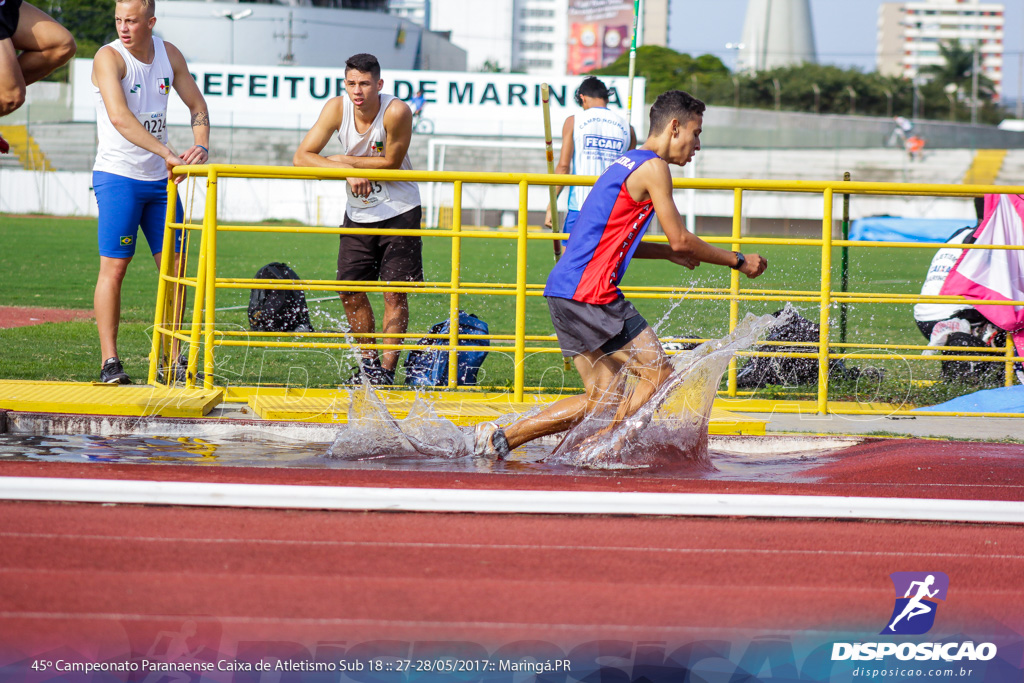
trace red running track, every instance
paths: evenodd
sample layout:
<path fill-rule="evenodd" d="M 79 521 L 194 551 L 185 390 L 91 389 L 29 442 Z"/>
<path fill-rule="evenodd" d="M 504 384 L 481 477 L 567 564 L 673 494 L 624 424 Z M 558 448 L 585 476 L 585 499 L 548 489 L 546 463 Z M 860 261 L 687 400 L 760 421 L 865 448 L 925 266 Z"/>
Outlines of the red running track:
<path fill-rule="evenodd" d="M 197 626 L 188 643 L 202 642 L 211 651 L 237 654 L 254 642 L 307 651 L 378 640 L 471 642 L 494 648 L 522 639 L 569 642 L 606 638 L 634 641 L 685 641 L 747 633 L 802 634 L 850 630 L 875 639 L 893 609 L 892 571 L 942 571 L 950 577 L 949 599 L 941 607 L 941 634 L 1024 631 L 1024 529 L 1016 525 L 695 518 L 331 512 L 0 502 L 0 664 L 17 660 L 17 655 L 73 651 L 95 659 L 125 651 L 144 654 L 161 632 L 178 634 L 189 620 Z M 735 482 L 690 478 L 215 468 L 22 462 L 0 464 L 0 476 L 43 476 L 360 486 L 725 492 L 930 497 L 1020 501 L 1024 483 L 1021 447 L 912 441 L 873 441 L 783 482 Z"/>

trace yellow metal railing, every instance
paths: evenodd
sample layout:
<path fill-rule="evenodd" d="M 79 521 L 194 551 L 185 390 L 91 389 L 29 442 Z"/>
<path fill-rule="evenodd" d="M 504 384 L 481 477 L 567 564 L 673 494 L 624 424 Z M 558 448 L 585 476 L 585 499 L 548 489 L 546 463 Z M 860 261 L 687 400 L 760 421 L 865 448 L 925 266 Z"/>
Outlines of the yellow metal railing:
<path fill-rule="evenodd" d="M 174 259 L 162 259 L 148 381 L 157 384 L 159 364 L 169 361 L 179 343 L 189 343 L 187 387 L 194 386 L 201 348 L 205 388 L 213 388 L 217 346 L 238 346 L 303 349 L 352 349 L 356 343 L 324 340 L 343 336 L 338 333 L 260 333 L 216 328 L 216 289 L 270 288 L 315 291 L 405 292 L 449 295 L 449 332 L 443 335 L 379 333 L 359 333 L 364 338 L 396 337 L 404 341 L 425 337 L 447 342 L 429 347 L 449 353 L 449 388 L 456 388 L 457 351 L 511 351 L 514 362 L 512 390 L 515 402 L 524 400 L 526 353 L 560 353 L 554 336 L 526 334 L 526 299 L 542 296 L 542 284 L 527 282 L 528 241 L 566 238 L 563 234 L 529 232 L 527 222 L 529 186 L 592 185 L 597 178 L 541 174 L 332 169 L 221 165 L 177 167 L 174 174 L 206 179 L 207 189 L 202 225 L 176 224 L 173 212 L 178 186 L 171 182 L 163 254 L 171 254 L 175 229 L 200 233 L 200 248 L 194 278 L 172 271 Z M 750 245 L 786 245 L 820 249 L 820 288 L 812 290 L 743 289 L 738 271 L 731 272 L 728 288 L 696 287 L 682 293 L 674 287 L 621 287 L 633 299 L 684 299 L 728 301 L 730 330 L 736 328 L 740 301 L 812 302 L 819 305 L 820 342 L 785 345 L 807 347 L 805 352 L 746 351 L 741 356 L 780 355 L 818 360 L 817 413 L 873 414 L 883 410 L 869 406 L 840 406 L 828 399 L 830 359 L 891 359 L 893 355 L 859 350 L 900 351 L 903 359 L 996 361 L 1005 364 L 1005 385 L 1013 384 L 1013 363 L 1019 360 L 1009 339 L 1005 351 L 959 356 L 925 356 L 923 345 L 846 343 L 831 340 L 830 310 L 834 303 L 981 303 L 964 297 L 832 291 L 832 250 L 838 247 L 940 249 L 944 243 L 857 242 L 833 239 L 833 200 L 835 196 L 858 195 L 960 197 L 1024 192 L 1024 187 L 906 184 L 839 181 L 786 181 L 711 179 L 676 179 L 674 187 L 733 192 L 734 210 L 731 235 L 703 239 L 738 250 Z M 425 230 L 393 230 L 307 226 L 219 225 L 217 213 L 218 183 L 225 178 L 267 178 L 305 180 L 343 180 L 351 175 L 376 180 L 452 183 L 453 201 L 448 228 Z M 216 239 L 219 232 L 404 235 L 451 240 L 451 271 L 449 281 L 400 283 L 323 280 L 285 281 L 219 277 Z M 822 195 L 822 231 L 819 239 L 742 237 L 743 196 L 749 192 L 794 192 Z M 464 230 L 462 224 L 463 187 L 466 183 L 516 185 L 518 190 L 518 218 L 515 231 Z M 516 240 L 516 282 L 464 282 L 462 275 L 462 244 L 465 239 Z M 458 329 L 460 295 L 514 296 L 514 334 L 460 335 Z M 191 324 L 183 324 L 182 291 L 193 290 Z M 735 360 L 728 370 L 726 396 L 738 397 Z M 425 348 L 419 344 L 361 344 L 377 350 Z M 1011 246 L 962 245 L 969 249 L 1024 249 Z M 983 302 L 987 304 L 1024 306 L 1024 301 Z M 645 241 L 666 242 L 665 236 L 649 236 Z M 465 345 L 476 340 L 488 340 L 489 346 Z M 899 414 L 907 411 L 888 407 L 883 412 Z M 962 351 L 957 346 L 931 350 Z"/>

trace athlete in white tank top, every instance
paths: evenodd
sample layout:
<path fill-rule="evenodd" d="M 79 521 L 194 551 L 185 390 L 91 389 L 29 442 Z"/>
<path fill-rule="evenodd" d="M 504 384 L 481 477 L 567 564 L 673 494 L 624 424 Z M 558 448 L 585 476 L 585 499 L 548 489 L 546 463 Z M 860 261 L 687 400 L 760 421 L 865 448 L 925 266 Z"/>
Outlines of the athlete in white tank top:
<path fill-rule="evenodd" d="M 625 120 L 605 107 L 593 106 L 574 117 L 573 136 L 572 174 L 599 176 L 620 156 L 631 148 L 631 139 L 630 129 Z M 592 188 L 581 186 L 571 186 L 569 190 L 568 210 L 578 211 Z"/>
<path fill-rule="evenodd" d="M 346 95 L 327 100 L 317 121 L 301 142 L 293 158 L 295 166 L 361 170 L 411 169 L 408 153 L 412 135 L 412 112 L 407 104 L 388 94 L 381 94 L 384 86 L 378 59 L 364 52 L 346 59 L 345 74 Z M 410 235 L 370 235 L 357 233 L 340 235 L 337 280 L 410 282 L 423 280 L 421 238 Z M 357 174 L 346 179 L 347 205 L 344 227 L 362 226 L 408 230 L 420 229 L 421 213 L 418 189 L 416 183 L 370 180 Z M 365 292 L 339 292 L 352 334 L 361 345 L 372 339 L 361 336 L 376 330 L 374 311 Z M 392 384 L 400 353 L 396 350 L 378 351 L 362 346 L 361 376 L 375 384 Z M 407 296 L 404 292 L 385 291 L 382 330 L 399 334 L 406 333 L 409 317 Z M 344 154 L 325 155 L 324 150 L 336 133 Z M 383 344 L 399 346 L 403 341 L 400 337 L 383 337 Z"/>
<path fill-rule="evenodd" d="M 164 222 L 167 212 L 166 180 L 173 166 L 208 162 L 209 116 L 205 100 L 190 73 L 186 61 L 177 48 L 153 36 L 156 3 L 137 0 L 118 0 L 114 5 L 114 21 L 118 39 L 98 51 L 93 61 L 92 82 L 96 89 L 98 148 L 93 177 L 99 211 L 98 236 L 101 263 L 93 302 L 100 342 L 103 382 L 129 383 L 129 378 L 118 357 L 117 342 L 122 282 L 135 250 L 138 229 L 142 227 L 157 266 L 161 264 Z M 167 146 L 166 103 L 172 87 L 190 111 L 194 144 L 179 156 Z M 177 357 L 177 341 L 171 344 L 171 358 Z"/>
<path fill-rule="evenodd" d="M 366 196 L 355 196 L 351 185 L 346 185 L 348 204 L 346 211 L 350 219 L 359 223 L 369 223 L 384 220 L 406 212 L 420 205 L 420 197 L 417 184 L 412 182 L 391 182 L 371 181 L 371 193 Z M 388 137 L 384 119 L 387 108 L 397 98 L 392 95 L 380 93 L 380 111 L 369 126 L 362 134 L 357 131 L 352 98 L 343 97 L 343 116 L 337 137 L 342 146 L 345 155 L 357 157 L 385 157 Z M 398 167 L 402 170 L 413 170 L 408 154 L 404 154 Z"/>
<path fill-rule="evenodd" d="M 106 46 L 118 52 L 125 64 L 125 74 L 121 81 L 121 88 L 129 110 L 148 132 L 162 144 L 167 145 L 166 111 L 169 97 L 174 81 L 174 74 L 162 39 L 152 36 L 154 55 L 152 63 L 146 64 L 132 55 L 118 38 Z M 94 97 L 96 106 L 98 147 L 93 170 L 105 172 L 144 181 L 166 180 L 167 168 L 163 158 L 130 142 L 112 124 L 98 86 L 95 86 Z"/>
<path fill-rule="evenodd" d="M 559 159 L 555 172 L 559 174 L 590 175 L 598 176 L 624 152 L 636 148 L 636 132 L 622 118 L 607 108 L 610 93 L 604 83 L 595 77 L 587 77 L 581 84 L 575 94 L 576 103 L 584 109 L 582 113 L 566 118 L 562 131 L 562 142 Z M 568 213 L 563 228 L 563 232 L 569 232 L 591 187 L 570 186 Z M 544 225 L 552 228 L 552 209 L 549 205 Z M 563 188 L 557 185 L 555 193 L 560 194 Z"/>

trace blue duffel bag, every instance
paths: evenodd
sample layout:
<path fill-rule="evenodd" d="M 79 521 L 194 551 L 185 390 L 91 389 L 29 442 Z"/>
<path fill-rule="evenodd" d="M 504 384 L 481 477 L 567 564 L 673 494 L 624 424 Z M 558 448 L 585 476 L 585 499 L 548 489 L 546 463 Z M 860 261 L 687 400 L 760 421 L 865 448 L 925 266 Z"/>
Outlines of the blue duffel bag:
<path fill-rule="evenodd" d="M 410 386 L 446 386 L 448 382 L 448 352 L 433 349 L 411 350 L 405 360 L 406 384 Z M 457 384 L 461 386 L 473 385 L 477 384 L 477 374 L 488 352 L 484 351 L 458 351 L 457 356 Z M 488 334 L 489 330 L 487 323 L 473 315 L 459 310 L 459 335 L 471 334 L 475 335 Z M 431 327 L 430 334 L 447 334 L 450 329 L 450 320 L 446 319 Z M 465 340 L 460 336 L 459 345 L 478 346 L 489 346 L 491 341 L 482 339 Z M 425 345 L 437 345 L 446 344 L 448 340 L 433 338 L 422 338 L 418 344 Z"/>

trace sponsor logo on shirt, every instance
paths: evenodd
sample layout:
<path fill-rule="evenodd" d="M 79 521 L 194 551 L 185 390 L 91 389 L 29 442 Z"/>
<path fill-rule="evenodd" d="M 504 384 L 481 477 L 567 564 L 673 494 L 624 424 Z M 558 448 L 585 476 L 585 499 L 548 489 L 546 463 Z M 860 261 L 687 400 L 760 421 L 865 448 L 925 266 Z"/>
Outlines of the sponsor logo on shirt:
<path fill-rule="evenodd" d="M 624 146 L 622 139 L 595 135 L 584 135 L 584 149 L 587 150 L 600 152 L 605 151 L 617 154 L 621 154 Z"/>

